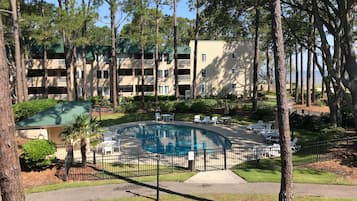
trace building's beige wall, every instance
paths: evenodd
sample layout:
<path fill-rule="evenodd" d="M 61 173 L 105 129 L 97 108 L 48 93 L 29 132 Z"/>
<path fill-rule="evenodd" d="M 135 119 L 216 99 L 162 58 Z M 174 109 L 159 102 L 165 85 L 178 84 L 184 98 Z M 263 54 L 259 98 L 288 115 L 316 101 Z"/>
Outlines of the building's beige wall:
<path fill-rule="evenodd" d="M 201 96 L 216 95 L 229 93 L 238 95 L 249 94 L 251 90 L 253 54 L 253 42 L 247 42 L 204 41 L 204 40 L 198 41 L 197 70 L 197 95 Z M 105 62 L 104 57 L 100 56 L 86 65 L 86 74 L 87 82 L 83 83 L 83 78 L 77 78 L 78 88 L 86 87 L 87 96 L 98 96 L 97 88 L 105 88 L 107 91 L 106 97 L 109 97 L 110 91 L 110 76 L 106 79 L 97 79 L 97 70 L 110 72 L 109 64 Z M 118 65 L 120 69 L 133 69 L 133 76 L 118 76 L 118 81 L 119 85 L 133 85 L 133 92 L 118 92 L 123 96 L 141 95 L 141 91 L 135 91 L 136 85 L 141 85 L 141 76 L 135 76 L 135 69 L 141 69 L 141 59 L 127 58 L 118 59 Z M 190 41 L 191 52 L 190 59 L 178 59 L 178 69 L 190 69 L 190 75 L 179 75 L 179 85 L 192 85 L 193 74 L 194 48 L 194 41 Z M 169 63 L 162 60 L 159 65 L 159 70 L 168 70 L 170 75 L 166 78 L 158 78 L 158 86 L 169 86 L 169 95 L 174 95 L 174 60 Z M 154 75 L 144 77 L 145 85 L 154 85 L 155 79 L 155 70 L 154 59 L 145 60 L 145 68 L 153 69 Z M 65 69 L 64 59 L 48 59 L 48 69 Z M 66 77 L 49 77 L 48 82 L 50 86 L 66 86 Z M 34 77 L 28 79 L 28 86 L 42 86 L 42 77 Z M 31 60 L 31 69 L 42 69 L 41 60 Z M 82 71 L 83 67 L 80 58 L 76 64 L 78 71 Z M 66 98 L 65 94 L 60 95 L 49 95 L 49 97 L 58 98 Z M 202 78 L 202 70 L 206 68 L 207 74 L 206 78 Z M 206 54 L 206 62 L 202 62 L 202 54 Z M 236 67 L 236 74 L 232 74 L 232 68 Z M 202 88 L 205 84 L 206 91 L 202 94 Z M 153 95 L 154 92 L 146 92 L 145 95 Z M 236 85 L 235 89 L 231 88 L 232 84 Z M 235 58 L 231 58 L 234 52 Z"/>
<path fill-rule="evenodd" d="M 239 95 L 241 95 L 249 93 L 251 84 L 252 77 L 253 49 L 253 44 L 250 42 L 235 42 L 213 41 L 198 41 L 197 56 L 197 95 L 215 95 L 229 93 Z M 206 69 L 206 78 L 202 78 L 202 70 Z M 206 94 L 203 94 L 201 90 L 204 84 L 206 87 Z M 190 41 L 191 50 L 194 50 L 194 41 Z M 202 59 L 202 54 L 206 54 L 206 60 L 204 63 Z M 232 68 L 236 68 L 236 73 L 232 74 Z M 232 89 L 232 84 L 236 85 L 236 89 Z M 191 51 L 191 58 L 193 58 L 193 51 Z M 193 59 L 191 59 L 191 66 L 193 66 Z"/>
<path fill-rule="evenodd" d="M 46 139 L 54 142 L 57 144 L 64 144 L 64 142 L 63 138 L 61 138 L 60 134 L 63 130 L 63 127 L 51 127 L 49 128 L 43 128 L 23 129 L 17 129 L 16 131 L 18 136 L 31 139 Z"/>

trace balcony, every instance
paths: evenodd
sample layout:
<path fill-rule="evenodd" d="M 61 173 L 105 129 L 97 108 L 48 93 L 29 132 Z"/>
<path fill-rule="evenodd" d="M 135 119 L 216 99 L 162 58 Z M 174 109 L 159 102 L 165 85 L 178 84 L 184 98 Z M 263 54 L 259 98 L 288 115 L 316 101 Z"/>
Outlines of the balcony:
<path fill-rule="evenodd" d="M 190 63 L 190 59 L 178 59 L 178 67 L 181 68 L 190 67 L 191 61 Z"/>
<path fill-rule="evenodd" d="M 183 81 L 188 82 L 186 81 L 191 81 L 191 79 L 190 75 L 178 75 L 178 81 Z"/>

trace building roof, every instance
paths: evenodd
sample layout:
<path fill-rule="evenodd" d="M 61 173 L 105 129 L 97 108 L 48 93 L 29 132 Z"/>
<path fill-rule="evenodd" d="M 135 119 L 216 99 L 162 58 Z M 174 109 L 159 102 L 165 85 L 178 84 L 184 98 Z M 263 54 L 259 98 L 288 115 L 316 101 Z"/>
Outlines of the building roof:
<path fill-rule="evenodd" d="M 84 114 L 90 114 L 91 108 L 91 101 L 75 101 L 71 102 L 63 102 L 56 105 L 56 106 L 40 112 L 30 117 L 16 123 L 17 128 L 38 128 L 58 126 L 62 126 L 69 125 L 73 124 L 77 116 Z"/>

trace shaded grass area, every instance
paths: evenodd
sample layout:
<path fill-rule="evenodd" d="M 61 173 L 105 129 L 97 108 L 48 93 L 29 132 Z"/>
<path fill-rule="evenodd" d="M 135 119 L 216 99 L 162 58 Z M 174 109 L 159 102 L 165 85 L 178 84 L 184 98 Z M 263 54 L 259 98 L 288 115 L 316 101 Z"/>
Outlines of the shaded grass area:
<path fill-rule="evenodd" d="M 110 163 L 104 163 L 103 166 L 105 172 L 109 172 L 114 174 L 113 176 L 107 175 L 109 174 L 104 174 L 104 176 L 101 172 L 96 176 L 106 178 L 111 177 L 115 177 L 115 175 L 118 175 L 126 177 L 134 177 L 146 175 L 155 175 L 157 170 L 157 165 L 155 164 L 132 164 Z M 185 172 L 186 170 L 182 168 L 163 165 L 159 165 L 160 174 L 168 174 Z"/>
<path fill-rule="evenodd" d="M 280 158 L 275 158 L 271 159 L 262 159 L 258 162 L 256 161 L 252 161 L 246 162 L 237 166 L 233 170 L 234 172 L 249 182 L 280 182 L 281 178 L 281 173 Z M 293 168 L 294 183 L 303 183 L 326 184 L 351 184 L 342 177 L 336 174 L 330 172 L 302 167 L 301 165 L 311 163 L 315 160 L 311 155 L 293 155 L 294 170 Z"/>
<path fill-rule="evenodd" d="M 274 195 L 268 195 L 248 194 L 202 194 L 198 195 L 194 195 L 195 197 L 200 198 L 202 199 L 200 200 L 207 200 L 228 201 L 273 201 L 278 200 L 278 197 Z M 295 196 L 295 201 L 357 201 L 357 199 L 346 199 L 328 198 L 324 198 L 313 196 Z M 139 194 L 139 196 L 127 198 L 117 199 L 101 200 L 104 201 L 142 201 L 155 200 L 156 197 L 152 195 L 153 196 L 140 196 Z M 160 195 L 160 200 L 163 201 L 181 201 L 192 200 L 194 199 L 185 198 L 180 196 L 174 195 Z"/>
<path fill-rule="evenodd" d="M 33 187 L 34 188 L 29 188 L 25 189 L 25 192 L 28 193 L 44 192 L 62 189 L 71 188 L 85 187 L 92 186 L 104 185 L 111 184 L 115 184 L 126 183 L 127 181 L 120 179 L 113 179 L 111 180 L 105 180 L 83 181 L 69 181 L 61 183 L 49 185 Z M 183 172 L 181 173 L 173 173 L 164 175 L 160 175 L 160 181 L 165 181 L 182 182 L 195 175 L 195 172 Z M 136 177 L 130 178 L 133 180 L 139 182 L 155 182 L 156 180 L 156 176 L 146 176 L 142 177 Z"/>

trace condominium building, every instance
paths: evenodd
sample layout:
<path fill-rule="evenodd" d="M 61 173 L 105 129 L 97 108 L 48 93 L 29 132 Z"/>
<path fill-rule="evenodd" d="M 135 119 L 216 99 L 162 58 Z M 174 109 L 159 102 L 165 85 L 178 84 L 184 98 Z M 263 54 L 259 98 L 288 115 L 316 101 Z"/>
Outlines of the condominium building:
<path fill-rule="evenodd" d="M 199 40 L 197 51 L 196 90 L 198 96 L 224 95 L 229 94 L 242 95 L 250 93 L 251 89 L 253 57 L 254 46 L 252 42 L 248 41 L 230 42 L 206 40 Z M 144 60 L 144 85 L 142 85 L 141 58 L 140 51 L 136 48 L 118 47 L 117 55 L 118 89 L 119 96 L 133 96 L 140 95 L 143 86 L 146 95 L 154 95 L 155 72 L 154 53 L 153 49 L 149 49 L 145 51 Z M 85 88 L 88 96 L 102 96 L 109 97 L 110 93 L 110 47 L 87 47 L 86 68 L 83 70 L 81 58 L 78 55 L 75 63 L 76 69 L 75 75 L 77 83 L 77 92 L 80 98 L 83 94 Z M 47 63 L 47 69 L 48 97 L 53 98 L 62 99 L 66 98 L 66 71 L 64 58 L 63 47 L 59 46 L 54 48 L 49 48 Z M 194 69 L 194 41 L 191 41 L 189 46 L 179 47 L 177 54 L 178 69 L 177 73 L 178 81 L 178 87 L 180 96 L 187 97 L 191 95 L 192 84 Z M 158 79 L 158 95 L 174 95 L 175 90 L 174 85 L 175 81 L 174 70 L 174 58 L 172 49 L 160 50 L 159 69 L 157 73 Z M 45 91 L 44 82 L 45 72 L 41 55 L 38 54 L 27 62 L 28 74 L 28 90 L 29 96 L 33 98 L 42 97 Z"/>

